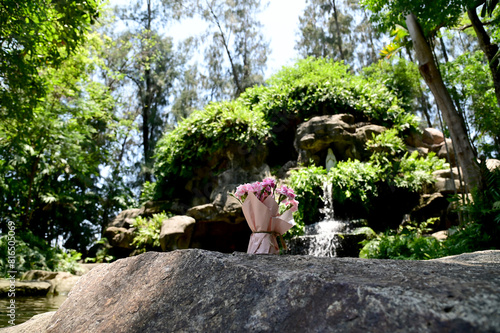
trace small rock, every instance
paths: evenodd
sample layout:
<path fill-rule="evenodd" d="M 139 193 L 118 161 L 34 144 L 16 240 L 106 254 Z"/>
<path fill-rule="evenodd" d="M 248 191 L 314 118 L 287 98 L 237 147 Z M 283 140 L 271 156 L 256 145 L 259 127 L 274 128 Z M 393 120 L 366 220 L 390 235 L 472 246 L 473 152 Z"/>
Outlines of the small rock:
<path fill-rule="evenodd" d="M 160 241 L 161 247 L 163 251 L 169 251 L 179 249 L 185 249 L 189 248 L 191 238 L 196 221 L 194 218 L 187 216 L 174 216 L 174 217 L 167 219 L 163 221 L 160 233 Z"/>
<path fill-rule="evenodd" d="M 15 296 L 44 296 L 48 294 L 51 289 L 52 284 L 47 281 L 15 281 Z M 8 294 L 11 289 L 11 285 L 10 280 L 4 279 L 0 279 L 0 296 L 8 296 Z"/>
<path fill-rule="evenodd" d="M 444 137 L 443 133 L 439 130 L 435 128 L 425 128 L 422 137 L 422 141 L 427 144 L 430 145 L 438 145 L 444 142 Z"/>

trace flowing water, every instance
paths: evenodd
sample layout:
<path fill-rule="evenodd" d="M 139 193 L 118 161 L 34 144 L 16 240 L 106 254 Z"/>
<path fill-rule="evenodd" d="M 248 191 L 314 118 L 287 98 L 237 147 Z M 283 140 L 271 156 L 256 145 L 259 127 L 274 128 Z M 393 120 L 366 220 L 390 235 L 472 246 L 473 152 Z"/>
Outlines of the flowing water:
<path fill-rule="evenodd" d="M 322 197 L 324 204 L 324 208 L 320 211 L 324 216 L 323 220 L 305 227 L 305 234 L 289 241 L 289 254 L 302 254 L 320 257 L 334 257 L 339 255 L 339 251 L 342 249 L 345 237 L 351 230 L 351 223 L 347 221 L 342 221 L 335 219 L 334 214 L 332 190 L 332 184 L 325 184 L 323 189 L 324 193 Z"/>
<path fill-rule="evenodd" d="M 16 316 L 15 320 L 15 324 L 18 325 L 28 320 L 35 315 L 43 313 L 57 310 L 63 302 L 67 299 L 67 295 L 48 295 L 50 296 L 15 297 L 15 301 L 16 307 L 15 312 Z M 12 326 L 8 323 L 10 319 L 7 315 L 8 307 L 10 303 L 10 298 L 6 297 L 2 297 L 0 300 L 0 327 L 5 327 Z"/>

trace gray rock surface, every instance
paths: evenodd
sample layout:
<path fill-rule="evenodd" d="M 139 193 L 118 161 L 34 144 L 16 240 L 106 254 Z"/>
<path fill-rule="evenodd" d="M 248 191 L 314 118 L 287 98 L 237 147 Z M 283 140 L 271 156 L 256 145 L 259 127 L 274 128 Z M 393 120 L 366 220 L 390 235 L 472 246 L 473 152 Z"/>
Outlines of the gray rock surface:
<path fill-rule="evenodd" d="M 149 252 L 139 256 L 120 260 L 112 264 L 97 267 L 80 279 L 67 300 L 53 316 L 45 332 L 304 332 L 500 332 L 500 251 L 489 251 L 432 261 L 367 260 L 354 258 L 319 258 L 304 256 L 249 255 L 244 253 L 226 254 L 201 250 L 182 250 L 168 253 Z M 18 332 L 12 329 L 5 332 Z"/>

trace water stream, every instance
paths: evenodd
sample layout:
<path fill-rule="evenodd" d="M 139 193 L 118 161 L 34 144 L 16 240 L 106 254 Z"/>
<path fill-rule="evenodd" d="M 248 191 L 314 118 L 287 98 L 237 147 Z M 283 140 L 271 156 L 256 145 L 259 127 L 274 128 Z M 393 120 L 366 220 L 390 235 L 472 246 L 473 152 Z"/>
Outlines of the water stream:
<path fill-rule="evenodd" d="M 28 320 L 35 315 L 43 313 L 57 310 L 63 302 L 67 299 L 67 295 L 50 295 L 48 296 L 34 296 L 30 297 L 26 296 L 15 298 L 16 312 L 15 324 L 18 325 Z M 10 319 L 7 315 L 7 308 L 11 299 L 3 296 L 0 300 L 0 327 L 5 327 L 12 326 L 8 323 Z"/>
<path fill-rule="evenodd" d="M 321 221 L 306 226 L 304 235 L 295 238 L 289 241 L 289 254 L 299 254 L 310 255 L 320 257 L 334 257 L 339 256 L 339 251 L 342 249 L 345 237 L 351 230 L 351 223 L 348 221 L 341 221 L 334 218 L 334 209 L 332 191 L 332 184 L 325 184 L 323 190 L 324 193 L 322 197 L 324 204 L 324 208 L 320 210 L 324 217 Z"/>

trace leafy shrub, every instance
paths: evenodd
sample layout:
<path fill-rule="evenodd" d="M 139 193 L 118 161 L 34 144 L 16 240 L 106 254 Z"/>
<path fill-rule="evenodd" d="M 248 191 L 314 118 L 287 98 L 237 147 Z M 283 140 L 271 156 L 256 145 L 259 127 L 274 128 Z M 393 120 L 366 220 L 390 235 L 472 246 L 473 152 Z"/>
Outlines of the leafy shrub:
<path fill-rule="evenodd" d="M 78 270 L 78 262 L 81 258 L 81 254 L 74 250 L 68 250 L 68 252 L 58 247 L 52 247 L 44 240 L 35 236 L 29 232 L 15 234 L 16 245 L 15 243 L 15 270 L 20 274 L 30 270 L 63 271 L 74 273 Z M 0 238 L 0 267 L 2 276 L 7 276 L 10 269 L 8 262 L 8 257 L 7 253 L 9 240 L 8 235 L 2 235 Z"/>
<path fill-rule="evenodd" d="M 397 171 L 394 175 L 393 182 L 395 186 L 402 188 L 407 188 L 415 192 L 421 190 L 424 185 L 433 183 L 434 179 L 431 172 L 445 168 L 447 164 L 444 159 L 438 158 L 432 151 L 425 157 L 420 157 L 416 151 L 411 154 L 405 153 L 404 157 L 399 161 Z"/>
<path fill-rule="evenodd" d="M 143 206 L 146 202 L 154 200 L 156 188 L 155 189 L 156 183 L 152 183 L 148 181 L 147 181 L 143 184 L 143 188 L 140 197 L 139 201 L 139 205 Z"/>
<path fill-rule="evenodd" d="M 155 199 L 173 197 L 175 191 L 176 197 L 184 187 L 184 183 L 195 175 L 196 167 L 206 167 L 214 172 L 218 171 L 230 147 L 237 147 L 242 151 L 250 150 L 262 144 L 268 132 L 268 126 L 259 112 L 251 112 L 238 100 L 238 101 L 214 103 L 210 104 L 202 111 L 195 111 L 187 118 L 180 122 L 177 128 L 163 137 L 157 145 L 155 172 L 157 180 Z"/>
<path fill-rule="evenodd" d="M 267 86 L 250 89 L 241 96 L 252 109 L 262 112 L 272 125 L 277 125 L 282 116 L 296 117 L 301 121 L 307 120 L 313 116 L 327 114 L 350 113 L 356 116 L 360 120 L 366 120 L 389 127 L 403 127 L 412 126 L 418 129 L 418 123 L 416 118 L 406 112 L 399 106 L 397 97 L 377 80 L 353 74 L 348 66 L 330 59 L 320 59 L 311 57 L 300 61 L 293 66 L 284 68 L 267 81 Z"/>
<path fill-rule="evenodd" d="M 362 162 L 358 160 L 349 160 L 347 161 L 342 161 L 337 164 L 336 168 L 332 168 L 328 174 L 327 181 L 333 184 L 333 201 L 340 203 L 344 203 L 347 199 L 355 202 L 368 204 L 370 199 L 370 198 L 378 196 L 377 185 L 383 175 L 379 166 L 369 162 Z"/>
<path fill-rule="evenodd" d="M 168 217 L 166 213 L 162 213 L 158 214 L 155 214 L 150 218 L 137 217 L 132 224 L 133 227 L 136 228 L 136 234 L 133 240 L 132 245 L 136 247 L 138 253 L 143 253 L 150 250 L 161 250 L 160 239 L 160 234 L 162 223 Z"/>
<path fill-rule="evenodd" d="M 384 59 L 367 67 L 364 67 L 361 74 L 370 80 L 374 80 L 383 83 L 387 88 L 398 96 L 398 101 L 403 108 L 408 111 L 412 110 L 413 111 L 418 108 L 418 99 L 422 94 L 420 82 L 420 73 L 416 64 L 403 58 L 395 57 L 391 57 L 390 60 Z"/>
<path fill-rule="evenodd" d="M 110 254 L 109 248 L 110 248 L 109 244 L 106 238 L 102 238 L 95 243 L 104 245 L 103 247 L 99 248 L 96 252 L 96 256 L 94 257 L 86 257 L 85 260 L 86 263 L 90 262 L 91 263 L 108 263 L 113 261 L 116 260 L 116 257 Z"/>
<path fill-rule="evenodd" d="M 481 171 L 485 182 L 481 191 L 476 190 L 472 191 L 473 201 L 457 208 L 464 213 L 466 222 L 464 226 L 460 226 L 454 229 L 446 241 L 446 245 L 449 250 L 449 255 L 480 250 L 500 248 L 500 168 L 490 172 L 483 161 L 481 165 Z"/>
<path fill-rule="evenodd" d="M 309 167 L 291 171 L 289 180 L 290 187 L 294 189 L 296 196 L 296 198 L 299 202 L 298 210 L 294 214 L 294 220 L 298 224 L 285 235 L 287 238 L 303 234 L 304 226 L 319 221 L 319 208 L 322 202 L 321 197 L 327 173 L 325 169 L 322 167 L 309 166 Z"/>
<path fill-rule="evenodd" d="M 396 259 L 406 259 L 421 260 L 435 258 L 441 256 L 443 252 L 443 244 L 435 238 L 430 236 L 423 235 L 432 230 L 427 226 L 434 223 L 437 218 L 433 218 L 419 224 L 415 223 L 410 223 L 406 225 L 401 225 L 396 231 L 391 230 L 375 235 L 372 239 L 368 239 L 362 242 L 363 247 L 360 253 L 360 258 Z"/>

